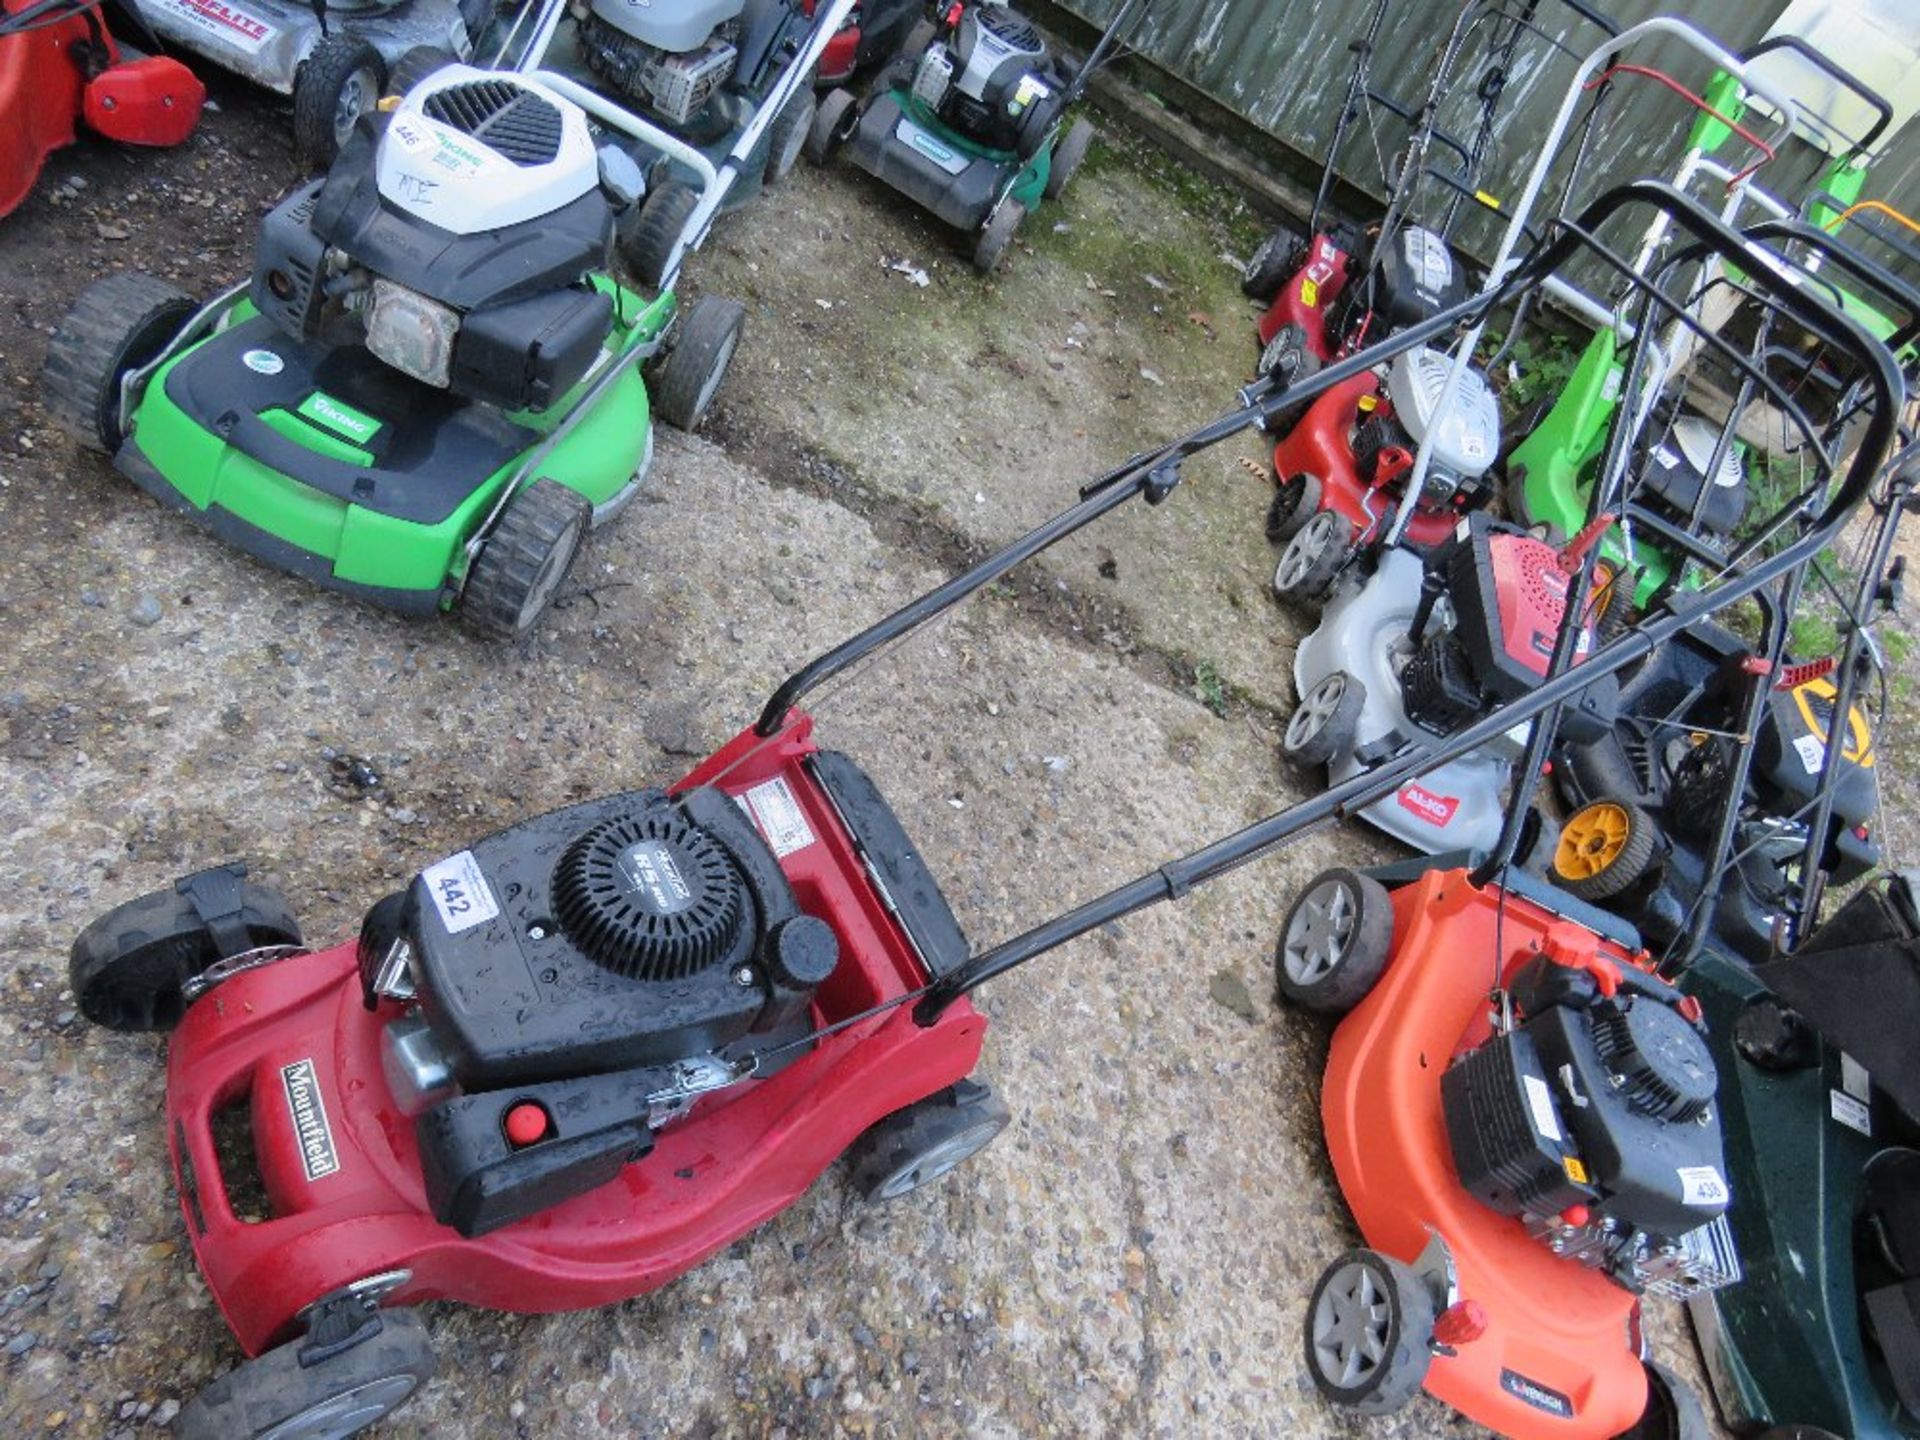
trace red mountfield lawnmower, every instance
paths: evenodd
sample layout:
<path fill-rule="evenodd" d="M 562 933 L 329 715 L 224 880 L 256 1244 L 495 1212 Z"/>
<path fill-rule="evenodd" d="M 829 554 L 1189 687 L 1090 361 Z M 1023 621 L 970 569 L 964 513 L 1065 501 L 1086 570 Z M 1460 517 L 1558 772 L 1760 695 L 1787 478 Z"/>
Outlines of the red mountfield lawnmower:
<path fill-rule="evenodd" d="M 85 1014 L 117 1029 L 171 1028 L 165 1127 L 186 1227 L 210 1291 L 249 1356 L 183 1409 L 176 1432 L 187 1437 L 350 1434 L 402 1403 L 432 1368 L 424 1327 L 397 1307 L 435 1299 L 542 1312 L 608 1304 L 658 1288 L 786 1207 L 844 1152 L 863 1195 L 886 1200 L 939 1177 L 993 1139 L 1009 1113 L 975 1074 L 987 1021 L 966 999 L 978 985 L 1109 921 L 1170 898 L 1387 793 L 1406 778 L 1570 697 L 1593 671 L 1625 664 L 1645 649 L 1623 642 L 1462 732 L 1163 866 L 976 956 L 900 820 L 856 761 L 817 746 L 812 718 L 795 708 L 808 693 L 1134 497 L 1164 501 L 1187 457 L 1247 429 L 1290 394 L 1280 387 L 1107 474 L 1056 518 L 813 661 L 782 684 L 754 724 L 668 789 L 614 794 L 531 819 L 435 862 L 368 912 L 358 939 L 308 951 L 287 905 L 236 867 L 207 870 L 101 916 L 74 942 L 70 978 Z M 1681 227 L 1759 271 L 1767 261 L 1682 196 L 1645 186 L 1608 195 L 1582 218 L 1592 228 L 1625 207 L 1670 209 Z M 1809 556 L 1841 523 L 1868 483 L 1851 472 L 1811 537 L 1716 591 L 1725 604 Z M 216 1139 L 235 1112 L 249 1125 L 265 1214 L 240 1214 L 250 1178 Z M 1498 304 L 1586 246 L 1569 228 L 1494 293 Z M 1385 344 L 1412 346 L 1469 317 L 1464 306 Z M 1860 445 L 1870 471 L 1890 429 L 1874 412 Z M 1652 616 L 1645 644 L 1675 632 L 1687 616 Z M 1897 381 L 1889 361 L 1878 390 L 1890 411 Z"/>
<path fill-rule="evenodd" d="M 103 136 L 127 144 L 162 147 L 181 144 L 195 129 L 206 93 L 202 84 L 182 63 L 168 57 L 125 57 L 105 25 L 99 0 L 0 0 L 0 218 L 11 212 L 30 193 L 48 154 L 75 141 L 79 121 Z"/>

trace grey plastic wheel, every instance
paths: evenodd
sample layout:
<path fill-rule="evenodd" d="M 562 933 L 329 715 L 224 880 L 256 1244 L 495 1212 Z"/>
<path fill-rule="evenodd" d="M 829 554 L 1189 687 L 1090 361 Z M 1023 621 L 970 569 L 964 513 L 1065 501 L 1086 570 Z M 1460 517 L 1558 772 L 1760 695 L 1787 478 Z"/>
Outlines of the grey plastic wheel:
<path fill-rule="evenodd" d="M 1390 896 L 1378 881 L 1343 866 L 1323 872 L 1297 897 L 1280 927 L 1275 954 L 1276 986 L 1282 998 L 1322 1013 L 1344 1014 L 1369 993 L 1385 969 L 1390 957 L 1394 925 Z"/>
<path fill-rule="evenodd" d="M 1290 540 L 1276 567 L 1273 586 L 1276 595 L 1285 600 L 1314 601 L 1325 594 L 1348 556 L 1351 547 L 1352 527 L 1346 517 L 1333 510 L 1321 510 L 1312 515 Z"/>
<path fill-rule="evenodd" d="M 302 1365 L 300 1354 L 307 1342 L 299 1339 L 243 1362 L 214 1381 L 180 1411 L 174 1430 L 180 1440 L 348 1440 L 395 1411 L 434 1374 L 435 1365 L 427 1332 L 417 1317 L 398 1310 L 380 1314 L 380 1332 L 314 1364 Z"/>
<path fill-rule="evenodd" d="M 520 490 L 508 503 L 472 564 L 458 605 L 468 625 L 491 638 L 522 640 L 545 614 L 577 558 L 590 523 L 591 505 L 582 495 L 557 481 L 543 478 Z"/>
<path fill-rule="evenodd" d="M 109 454 L 117 452 L 125 437 L 119 422 L 120 388 L 125 375 L 153 360 L 172 342 L 198 307 L 192 298 L 163 280 L 128 270 L 98 280 L 80 292 L 49 343 L 41 377 L 42 402 L 53 422 L 86 447 Z"/>
<path fill-rule="evenodd" d="M 853 1184 L 864 1199 L 875 1203 L 896 1199 L 937 1180 L 986 1147 L 1010 1122 L 1010 1111 L 986 1084 L 969 1080 L 944 1089 L 882 1119 L 862 1134 L 849 1151 Z"/>
<path fill-rule="evenodd" d="M 1043 189 L 1043 197 L 1049 201 L 1057 200 L 1082 165 L 1096 136 L 1095 128 L 1084 119 L 1076 119 L 1052 153 L 1048 178 Z"/>
<path fill-rule="evenodd" d="M 1304 1339 L 1306 1363 L 1316 1386 L 1328 1400 L 1361 1413 L 1378 1415 L 1400 1410 L 1420 1388 L 1432 1358 L 1428 1346 L 1435 1318 L 1434 1301 L 1424 1284 L 1408 1265 L 1368 1249 L 1356 1249 L 1339 1258 L 1322 1274 L 1308 1305 Z"/>
<path fill-rule="evenodd" d="M 1283 545 L 1302 529 L 1319 510 L 1323 491 L 1321 478 L 1309 472 L 1300 472 L 1279 478 L 1266 518 L 1265 531 L 1269 543 Z"/>
<path fill-rule="evenodd" d="M 342 33 L 322 38 L 299 68 L 293 90 L 293 124 L 296 149 L 305 159 L 322 168 L 330 164 L 351 135 L 361 115 L 373 109 L 384 90 L 386 69 L 378 53 L 369 43 Z"/>
<path fill-rule="evenodd" d="M 671 349 L 655 378 L 655 408 L 662 419 L 679 429 L 692 432 L 704 421 L 723 383 L 744 328 L 745 310 L 738 302 L 714 296 L 700 296 L 689 309 Z"/>
<path fill-rule="evenodd" d="M 1025 206 L 1010 198 L 1003 201 L 989 219 L 979 236 L 972 257 L 973 266 L 982 274 L 990 274 L 998 267 L 1026 214 Z"/>
<path fill-rule="evenodd" d="M 1366 695 L 1362 681 L 1345 671 L 1336 671 L 1324 677 L 1305 694 L 1286 724 L 1281 743 L 1282 754 L 1292 763 L 1304 766 L 1323 765 L 1351 750 Z"/>

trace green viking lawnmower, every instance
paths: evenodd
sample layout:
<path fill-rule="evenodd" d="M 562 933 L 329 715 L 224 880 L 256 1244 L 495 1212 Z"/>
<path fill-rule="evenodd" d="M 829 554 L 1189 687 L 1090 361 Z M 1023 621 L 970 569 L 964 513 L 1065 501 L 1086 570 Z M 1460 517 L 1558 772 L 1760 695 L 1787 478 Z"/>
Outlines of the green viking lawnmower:
<path fill-rule="evenodd" d="M 806 147 L 809 158 L 822 164 L 842 145 L 857 165 L 926 208 L 948 225 L 975 237 L 971 262 L 983 275 L 995 270 L 1025 218 L 1047 200 L 1057 199 L 1085 159 L 1096 133 L 1085 119 L 1066 120 L 1069 110 L 1145 9 L 1145 0 L 1123 0 L 1092 51 L 1080 65 L 1052 53 L 1037 27 L 1001 0 L 953 0 L 940 6 L 938 26 L 915 32 L 901 57 L 882 71 L 864 98 L 836 88 L 821 100 Z"/>
<path fill-rule="evenodd" d="M 327 175 L 298 189 L 263 219 L 251 280 L 202 306 L 161 280 L 125 271 L 84 290 L 50 344 L 42 388 L 49 415 L 149 494 L 265 562 L 408 615 L 453 611 L 488 636 L 523 638 L 552 603 L 591 528 L 612 518 L 635 494 L 652 460 L 651 411 L 682 429 L 697 428 L 713 403 L 741 334 L 745 314 L 738 303 L 705 295 L 683 311 L 671 287 L 681 253 L 698 242 L 716 207 L 705 202 L 691 220 L 660 294 L 648 300 L 607 271 L 618 217 L 637 203 L 645 184 L 629 156 L 597 137 L 584 110 L 539 77 L 452 65 L 437 71 L 359 128 Z M 600 119 L 665 149 L 684 145 L 609 106 Z M 735 172 L 724 165 L 708 184 L 723 189 Z M 639 367 L 654 361 L 652 399 Z"/>

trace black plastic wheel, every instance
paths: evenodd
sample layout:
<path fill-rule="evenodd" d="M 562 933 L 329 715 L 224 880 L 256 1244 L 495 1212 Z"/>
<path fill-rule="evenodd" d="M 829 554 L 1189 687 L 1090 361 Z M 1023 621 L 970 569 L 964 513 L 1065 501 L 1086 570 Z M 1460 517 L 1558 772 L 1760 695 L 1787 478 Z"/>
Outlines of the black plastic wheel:
<path fill-rule="evenodd" d="M 1317 1389 L 1330 1401 L 1363 1414 L 1382 1415 L 1401 1409 L 1419 1391 L 1432 1359 L 1428 1345 L 1435 1319 L 1434 1299 L 1418 1276 L 1404 1263 L 1365 1248 L 1352 1250 L 1332 1263 L 1317 1282 L 1307 1309 L 1304 1337 L 1305 1362 Z"/>
<path fill-rule="evenodd" d="M 1384 971 L 1390 957 L 1394 926 L 1391 902 L 1386 888 L 1373 878 L 1341 866 L 1321 873 L 1297 897 L 1279 929 L 1275 952 L 1276 986 L 1282 998 L 1320 1013 L 1345 1014 L 1370 992 Z"/>
<path fill-rule="evenodd" d="M 81 1012 L 96 1025 L 127 1032 L 171 1030 L 186 1009 L 181 987 L 225 955 L 187 896 L 173 887 L 124 902 L 91 922 L 74 941 L 69 956 L 69 979 Z M 285 899 L 271 887 L 242 881 L 239 917 L 249 948 L 301 944 L 299 925 Z"/>
<path fill-rule="evenodd" d="M 1050 159 L 1049 174 L 1043 190 L 1043 197 L 1050 201 L 1059 199 L 1067 186 L 1082 165 L 1096 137 L 1095 128 L 1085 119 L 1076 119 L 1054 149 Z"/>
<path fill-rule="evenodd" d="M 858 123 L 858 102 L 853 94 L 844 89 L 836 88 L 819 100 L 811 121 L 804 148 L 805 157 L 814 165 L 825 165 Z"/>
<path fill-rule="evenodd" d="M 1298 766 L 1320 766 L 1351 750 L 1366 694 L 1362 681 L 1344 671 L 1336 671 L 1323 678 L 1302 697 L 1282 734 L 1281 753 L 1285 759 Z"/>
<path fill-rule="evenodd" d="M 1567 818 L 1552 861 L 1552 879 L 1557 885 L 1580 898 L 1598 902 L 1621 894 L 1649 873 L 1660 860 L 1659 825 L 1645 809 L 1625 799 L 1602 798 L 1584 806 Z"/>
<path fill-rule="evenodd" d="M 1514 863 L 1522 870 L 1551 879 L 1553 858 L 1559 845 L 1561 828 L 1557 821 L 1535 806 L 1530 806 L 1522 821 L 1522 827 L 1513 858 Z"/>
<path fill-rule="evenodd" d="M 1266 516 L 1265 533 L 1270 544 L 1283 545 L 1302 529 L 1319 509 L 1324 486 L 1320 478 L 1310 472 L 1300 472 L 1279 478 Z"/>
<path fill-rule="evenodd" d="M 659 417 L 679 429 L 692 433 L 704 421 L 721 387 L 744 328 L 745 310 L 739 302 L 714 296 L 702 296 L 693 303 L 680 325 L 679 333 L 655 377 L 654 404 Z"/>
<path fill-rule="evenodd" d="M 651 191 L 618 231 L 618 243 L 621 255 L 643 286 L 657 290 L 661 288 L 670 260 L 699 202 L 699 194 L 690 185 L 670 179 Z"/>
<path fill-rule="evenodd" d="M 1318 373 L 1322 367 L 1321 359 L 1308 347 L 1306 333 L 1301 326 L 1291 323 L 1282 327 L 1262 349 L 1256 368 L 1259 376 L 1273 379 L 1286 388 L 1301 383 Z M 1271 437 L 1282 437 L 1294 428 L 1315 401 L 1314 399 L 1291 401 L 1267 412 L 1260 421 L 1260 428 Z"/>
<path fill-rule="evenodd" d="M 790 174 L 810 139 L 818 108 L 812 85 L 808 82 L 795 92 L 768 128 L 768 156 L 762 180 L 768 186 L 776 185 Z"/>
<path fill-rule="evenodd" d="M 1270 231 L 1246 262 L 1241 277 L 1241 288 L 1248 297 L 1269 304 L 1282 284 L 1298 266 L 1298 255 L 1302 245 L 1299 235 L 1288 227 L 1280 226 Z"/>
<path fill-rule="evenodd" d="M 555 480 L 541 478 L 517 492 L 508 503 L 472 564 L 458 605 L 464 621 L 484 635 L 507 640 L 523 639 L 546 612 L 577 558 L 591 520 L 591 505 L 582 495 Z"/>
<path fill-rule="evenodd" d="M 1290 540 L 1277 565 L 1273 584 L 1276 595 L 1285 600 L 1312 602 L 1324 596 L 1351 550 L 1352 524 L 1336 510 L 1321 510 L 1312 515 Z"/>
<path fill-rule="evenodd" d="M 1665 1366 L 1651 1360 L 1643 1362 L 1648 1388 L 1646 1407 L 1640 1420 L 1633 1426 L 1616 1436 L 1614 1440 L 1709 1440 L 1714 1433 L 1699 1399 L 1690 1386 Z"/>
<path fill-rule="evenodd" d="M 1686 838 L 1698 841 L 1708 840 L 1720 822 L 1732 781 L 1732 758 L 1727 741 L 1720 737 L 1708 736 L 1686 749 L 1672 769 L 1665 812 L 1674 830 Z"/>
<path fill-rule="evenodd" d="M 1514 466 L 1509 468 L 1502 493 L 1505 511 L 1509 520 L 1524 529 L 1531 529 L 1536 522 L 1526 497 L 1526 482 L 1527 470 L 1525 466 Z"/>
<path fill-rule="evenodd" d="M 330 164 L 351 135 L 361 115 L 374 108 L 385 87 L 386 69 L 377 51 L 367 42 L 342 33 L 322 38 L 298 69 L 293 90 L 293 126 L 296 149 L 303 158 L 322 169 Z"/>
<path fill-rule="evenodd" d="M 459 63 L 458 57 L 451 51 L 438 46 L 422 45 L 413 47 L 402 54 L 389 72 L 386 83 L 386 94 L 402 98 L 417 85 L 447 66 Z"/>
<path fill-rule="evenodd" d="M 173 1432 L 181 1440 L 340 1440 L 360 1433 L 397 1409 L 431 1378 L 436 1367 L 428 1334 L 418 1317 L 399 1311 L 383 1311 L 379 1332 L 312 1365 L 301 1364 L 304 1339 L 291 1342 L 240 1364 L 211 1383 L 180 1411 Z"/>
<path fill-rule="evenodd" d="M 112 455 L 125 439 L 118 420 L 120 385 L 127 373 L 153 360 L 179 333 L 184 323 L 198 308 L 194 300 L 176 287 L 149 275 L 128 271 L 105 277 L 81 291 L 50 341 L 41 375 L 42 405 L 57 425 L 84 446 Z"/>
<path fill-rule="evenodd" d="M 1018 201 L 1008 198 L 1001 203 L 980 233 L 971 257 L 974 268 L 983 275 L 991 274 L 999 265 L 1026 215 L 1025 207 Z"/>
<path fill-rule="evenodd" d="M 1004 1103 L 983 1083 L 967 1080 L 931 1095 L 882 1119 L 861 1135 L 849 1149 L 852 1183 L 863 1199 L 875 1203 L 895 1199 L 936 1180 L 984 1148 L 1010 1123 L 1010 1114 Z"/>

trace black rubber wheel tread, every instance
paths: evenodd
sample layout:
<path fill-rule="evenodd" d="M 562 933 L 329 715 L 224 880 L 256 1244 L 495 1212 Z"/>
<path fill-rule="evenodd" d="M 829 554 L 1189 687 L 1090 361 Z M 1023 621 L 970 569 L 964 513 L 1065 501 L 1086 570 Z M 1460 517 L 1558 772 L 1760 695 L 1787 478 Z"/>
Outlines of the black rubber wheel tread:
<path fill-rule="evenodd" d="M 1324 486 L 1320 478 L 1309 472 L 1300 472 L 1279 479 L 1266 516 L 1265 533 L 1270 544 L 1283 545 L 1302 529 L 1319 509 Z"/>
<path fill-rule="evenodd" d="M 1579 898 L 1595 902 L 1604 901 L 1620 894 L 1646 875 L 1655 863 L 1659 852 L 1659 826 L 1650 813 L 1632 801 L 1602 797 L 1591 804 L 1617 806 L 1626 813 L 1628 824 L 1627 837 L 1614 861 L 1596 874 L 1577 878 L 1562 874 L 1556 861 L 1551 866 L 1552 882 Z M 1563 829 L 1571 827 L 1580 812 L 1576 811 Z"/>
<path fill-rule="evenodd" d="M 1295 258 L 1300 246 L 1299 235 L 1287 227 L 1277 226 L 1269 232 L 1244 265 L 1240 282 L 1243 293 L 1253 300 L 1270 303 L 1281 285 L 1293 271 Z"/>
<path fill-rule="evenodd" d="M 311 1408 L 351 1392 L 355 1387 L 405 1376 L 413 1381 L 398 1398 L 348 1431 L 328 1432 L 340 1435 L 357 1434 L 397 1408 L 432 1377 L 436 1368 L 428 1332 L 418 1317 L 402 1311 L 384 1311 L 379 1332 L 312 1366 L 301 1366 L 299 1352 L 305 1340 L 295 1340 L 238 1365 L 211 1383 L 180 1410 L 173 1433 L 180 1440 L 254 1440 Z"/>
<path fill-rule="evenodd" d="M 1276 570 L 1274 591 L 1283 598 L 1311 603 L 1324 596 L 1348 555 L 1351 546 L 1352 524 L 1334 511 L 1319 511 L 1289 541 Z M 1310 552 L 1311 557 L 1292 582 L 1283 587 L 1280 581 L 1281 569 L 1287 566 L 1288 558 L 1323 515 L 1333 515 L 1335 519 L 1324 522 L 1318 532 L 1327 537 L 1319 550 Z"/>
<path fill-rule="evenodd" d="M 554 480 L 541 478 L 517 492 L 510 500 L 474 560 L 459 601 L 461 617 L 482 635 L 516 641 L 532 631 L 567 577 L 583 543 L 591 519 L 591 506 L 581 494 Z"/>
<path fill-rule="evenodd" d="M 1640 1420 L 1633 1426 L 1616 1436 L 1614 1440 L 1710 1440 L 1714 1433 L 1701 1402 L 1691 1386 L 1658 1361 L 1643 1361 L 1648 1383 L 1646 1408 Z M 1816 1435 L 1824 1432 L 1804 1432 L 1791 1428 L 1781 1433 Z"/>
<path fill-rule="evenodd" d="M 117 424 L 118 390 L 123 375 L 150 360 L 172 341 L 198 306 L 190 296 L 162 280 L 140 272 L 124 271 L 100 279 L 81 291 L 49 342 L 41 377 L 41 403 L 51 420 L 84 446 L 111 455 L 117 451 L 124 438 Z"/>
<path fill-rule="evenodd" d="M 650 289 L 660 290 L 671 255 L 699 201 L 699 195 L 691 186 L 679 181 L 669 181 L 650 191 L 627 224 L 620 229 L 618 239 L 621 255 L 640 283 Z"/>
<path fill-rule="evenodd" d="M 1010 197 L 999 206 L 980 233 L 971 257 L 974 268 L 983 275 L 990 275 L 998 267 L 1027 213 L 1024 206 Z"/>
<path fill-rule="evenodd" d="M 698 428 L 710 410 L 745 323 L 745 309 L 739 302 L 715 296 L 701 296 L 690 306 L 673 345 L 655 378 L 654 405 L 661 419 L 688 433 Z M 709 390 L 708 383 L 717 365 L 721 375 Z"/>
<path fill-rule="evenodd" d="M 180 987 L 223 957 L 189 900 L 171 887 L 123 903 L 92 921 L 73 942 L 69 956 L 69 979 L 80 1010 L 90 1022 L 122 1032 L 170 1031 L 185 1011 Z M 286 900 L 269 886 L 243 881 L 241 917 L 253 947 L 301 944 L 299 924 Z"/>
<path fill-rule="evenodd" d="M 1522 828 L 1513 858 L 1514 863 L 1522 870 L 1551 880 L 1553 858 L 1561 833 L 1560 824 L 1537 806 L 1531 806 L 1523 819 Z"/>
<path fill-rule="evenodd" d="M 1276 936 L 1274 960 L 1277 992 L 1282 999 L 1322 1014 L 1343 1015 L 1359 1003 L 1376 985 L 1390 958 L 1395 923 L 1388 891 L 1378 880 L 1343 866 L 1322 872 L 1299 893 L 1283 921 Z M 1346 888 L 1356 907 L 1357 917 L 1346 952 L 1323 977 L 1300 983 L 1288 974 L 1285 963 L 1288 934 L 1296 916 L 1316 889 L 1332 881 Z"/>
<path fill-rule="evenodd" d="M 1382 1415 L 1402 1409 L 1420 1389 L 1432 1359 L 1428 1344 L 1435 1319 L 1433 1298 L 1409 1265 L 1362 1247 L 1339 1257 L 1323 1272 L 1309 1300 L 1303 1332 L 1307 1369 L 1321 1395 L 1334 1403 L 1361 1414 Z M 1390 1302 L 1388 1353 L 1380 1367 L 1358 1386 L 1344 1387 L 1322 1373 L 1316 1361 L 1312 1322 L 1323 1291 L 1342 1268 L 1355 1263 L 1369 1266 L 1384 1283 Z"/>
<path fill-rule="evenodd" d="M 1302 697 L 1296 716 L 1306 707 L 1309 698 L 1338 679 L 1344 686 L 1334 710 L 1318 729 L 1297 739 L 1291 719 L 1282 734 L 1281 753 L 1292 764 L 1304 767 L 1323 765 L 1351 749 L 1366 696 L 1365 686 L 1358 678 L 1345 671 L 1337 671 L 1325 677 Z"/>
<path fill-rule="evenodd" d="M 396 97 L 403 97 L 415 86 L 447 66 L 460 63 L 457 56 L 450 50 L 437 46 L 422 45 L 406 50 L 394 64 L 387 77 L 385 94 Z"/>
<path fill-rule="evenodd" d="M 1048 201 L 1058 200 L 1082 165 L 1096 137 L 1096 131 L 1092 124 L 1084 119 L 1076 119 L 1053 151 L 1050 161 L 1049 175 L 1043 190 L 1043 197 Z"/>
<path fill-rule="evenodd" d="M 826 165 L 850 131 L 858 106 L 857 98 L 845 89 L 835 88 L 819 100 L 810 124 L 804 152 L 810 163 L 820 167 Z"/>
<path fill-rule="evenodd" d="M 864 1132 L 848 1149 L 852 1185 L 864 1200 L 873 1203 L 899 1198 L 946 1173 L 945 1169 L 903 1189 L 888 1191 L 891 1184 L 900 1183 L 917 1164 L 939 1147 L 977 1130 L 985 1132 L 955 1165 L 984 1149 L 1011 1121 L 1010 1111 L 992 1089 L 973 1081 L 937 1092 L 883 1118 Z"/>
<path fill-rule="evenodd" d="M 820 105 L 809 80 L 790 97 L 789 101 L 767 128 L 768 154 L 762 181 L 767 187 L 775 186 L 789 175 L 803 152 L 810 145 L 813 125 Z"/>
<path fill-rule="evenodd" d="M 370 71 L 373 81 L 367 104 L 369 109 L 386 88 L 386 68 L 377 51 L 369 43 L 346 34 L 323 37 L 299 68 L 293 90 L 293 127 L 296 150 L 303 158 L 320 167 L 329 166 L 339 151 L 340 140 L 334 127 L 341 93 L 354 74 L 362 70 Z"/>

